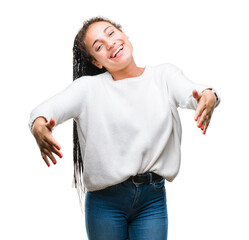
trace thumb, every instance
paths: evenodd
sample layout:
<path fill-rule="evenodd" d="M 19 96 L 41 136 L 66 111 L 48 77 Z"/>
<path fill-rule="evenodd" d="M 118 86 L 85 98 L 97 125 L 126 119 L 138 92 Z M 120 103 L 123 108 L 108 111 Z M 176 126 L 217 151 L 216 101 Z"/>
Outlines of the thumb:
<path fill-rule="evenodd" d="M 46 125 L 49 129 L 51 132 L 52 130 L 52 129 L 55 125 L 55 121 L 52 117 L 50 120 Z"/>
<path fill-rule="evenodd" d="M 199 98 L 200 100 L 200 95 L 196 89 L 195 88 L 192 92 L 193 97 L 195 98 L 198 103 Z"/>

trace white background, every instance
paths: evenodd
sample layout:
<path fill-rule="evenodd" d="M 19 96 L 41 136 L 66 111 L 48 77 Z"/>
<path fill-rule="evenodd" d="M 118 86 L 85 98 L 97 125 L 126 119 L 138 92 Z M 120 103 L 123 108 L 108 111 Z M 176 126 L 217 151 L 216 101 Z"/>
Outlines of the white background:
<path fill-rule="evenodd" d="M 54 138 L 61 144 L 64 157 L 58 160 L 58 165 L 48 168 L 42 159 L 35 141 L 28 128 L 29 113 L 38 104 L 62 90 L 72 82 L 72 50 L 74 37 L 85 19 L 99 15 L 107 17 L 121 24 L 125 33 L 129 36 L 134 48 L 134 57 L 138 66 L 153 65 L 169 62 L 182 69 L 185 75 L 195 82 L 211 85 L 218 90 L 223 101 L 215 111 L 210 125 L 205 137 L 198 128 L 194 119 L 194 111 L 179 109 L 183 127 L 182 150 L 182 163 L 180 173 L 172 183 L 166 183 L 169 219 L 169 240 L 189 239 L 194 240 L 249 239 L 248 224 L 249 206 L 248 185 L 249 181 L 248 144 L 248 95 L 249 37 L 248 33 L 249 11 L 246 0 L 205 0 L 123 1 L 42 0 L 44 1 L 10 0 L 0 4 L 0 23 L 1 39 L 0 50 L 1 72 L 0 104 L 1 122 L 0 213 L 1 225 L 0 238 L 5 240 L 14 239 L 38 240 L 43 239 L 87 239 L 85 229 L 84 217 L 80 211 L 77 192 L 71 185 L 73 177 L 72 142 L 72 119 L 55 128 Z"/>

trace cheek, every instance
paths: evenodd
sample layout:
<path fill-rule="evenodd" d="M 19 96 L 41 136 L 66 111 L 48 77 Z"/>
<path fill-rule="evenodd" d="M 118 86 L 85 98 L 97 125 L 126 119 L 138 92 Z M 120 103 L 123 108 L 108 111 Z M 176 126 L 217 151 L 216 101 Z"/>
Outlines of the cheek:
<path fill-rule="evenodd" d="M 100 53 L 92 55 L 95 59 L 96 60 L 100 63 L 103 64 L 108 60 L 104 52 L 100 52 Z"/>
<path fill-rule="evenodd" d="M 128 38 L 125 40 L 127 45 L 128 45 L 132 52 L 133 48 L 133 47 L 131 43 Z"/>
<path fill-rule="evenodd" d="M 132 45 L 128 40 L 127 44 L 129 48 L 131 53 L 133 53 L 133 46 Z"/>
<path fill-rule="evenodd" d="M 96 58 L 101 59 L 99 60 L 103 59 L 106 59 L 106 53 L 102 50 L 100 53 L 96 54 Z"/>
<path fill-rule="evenodd" d="M 103 51 L 96 53 L 98 52 L 96 52 L 92 50 L 88 53 L 92 54 L 90 55 L 97 60 L 101 58 L 102 52 Z"/>

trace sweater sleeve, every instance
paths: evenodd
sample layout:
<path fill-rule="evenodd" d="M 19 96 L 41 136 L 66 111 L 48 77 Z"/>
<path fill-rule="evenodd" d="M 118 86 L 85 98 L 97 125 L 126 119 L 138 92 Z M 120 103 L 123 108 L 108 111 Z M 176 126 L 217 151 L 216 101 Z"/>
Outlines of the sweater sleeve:
<path fill-rule="evenodd" d="M 33 109 L 31 113 L 28 125 L 31 132 L 32 132 L 32 128 L 34 120 L 40 116 L 44 116 L 48 122 L 52 117 L 55 121 L 55 127 L 62 123 L 71 118 L 77 119 L 80 114 L 84 108 L 85 101 L 86 97 L 86 77 L 81 77 L 72 82 L 69 86 L 62 91 L 58 93 L 52 97 L 43 102 Z"/>
<path fill-rule="evenodd" d="M 167 64 L 167 67 L 165 67 L 166 73 L 166 79 L 169 96 L 171 104 L 173 104 L 177 107 L 192 109 L 196 110 L 197 106 L 197 102 L 193 96 L 192 97 L 192 92 L 195 88 L 198 92 L 202 92 L 206 89 L 211 88 L 213 87 L 207 86 L 208 85 L 197 84 L 188 79 L 179 68 L 171 64 Z M 220 100 L 218 100 L 215 106 L 215 107 L 218 106 Z M 216 93 L 218 95 L 217 90 Z"/>

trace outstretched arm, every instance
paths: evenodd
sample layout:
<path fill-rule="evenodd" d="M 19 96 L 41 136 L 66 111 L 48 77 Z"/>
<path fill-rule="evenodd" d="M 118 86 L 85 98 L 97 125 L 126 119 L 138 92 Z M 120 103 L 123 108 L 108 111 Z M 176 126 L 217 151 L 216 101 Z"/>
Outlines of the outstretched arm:
<path fill-rule="evenodd" d="M 41 153 L 42 157 L 49 167 L 50 166 L 48 158 L 50 158 L 55 165 L 56 161 L 53 154 L 55 154 L 62 158 L 62 154 L 60 151 L 60 146 L 55 140 L 52 135 L 52 131 L 55 127 L 71 118 L 75 119 L 77 121 L 85 107 L 86 102 L 87 82 L 87 77 L 81 78 L 82 79 L 77 79 L 66 88 L 49 99 L 40 104 L 31 112 L 29 122 L 29 127 L 32 133 L 35 138 Z"/>
<path fill-rule="evenodd" d="M 203 134 L 205 134 L 210 122 L 215 106 L 216 102 L 216 97 L 214 93 L 209 89 L 205 89 L 205 90 L 199 93 L 198 92 L 197 90 L 193 90 L 192 94 L 195 99 L 196 99 L 198 105 L 197 106 L 197 107 L 194 118 L 197 122 L 197 126 L 203 131 Z"/>
<path fill-rule="evenodd" d="M 197 121 L 197 125 L 203 132 L 205 134 L 210 122 L 211 118 L 214 108 L 218 106 L 220 102 L 220 97 L 216 91 L 214 95 L 213 89 L 208 86 L 200 84 L 196 84 L 187 78 L 180 69 L 171 64 L 165 64 L 166 78 L 169 95 L 169 100 L 174 106 L 184 108 L 196 110 L 194 119 Z"/>

